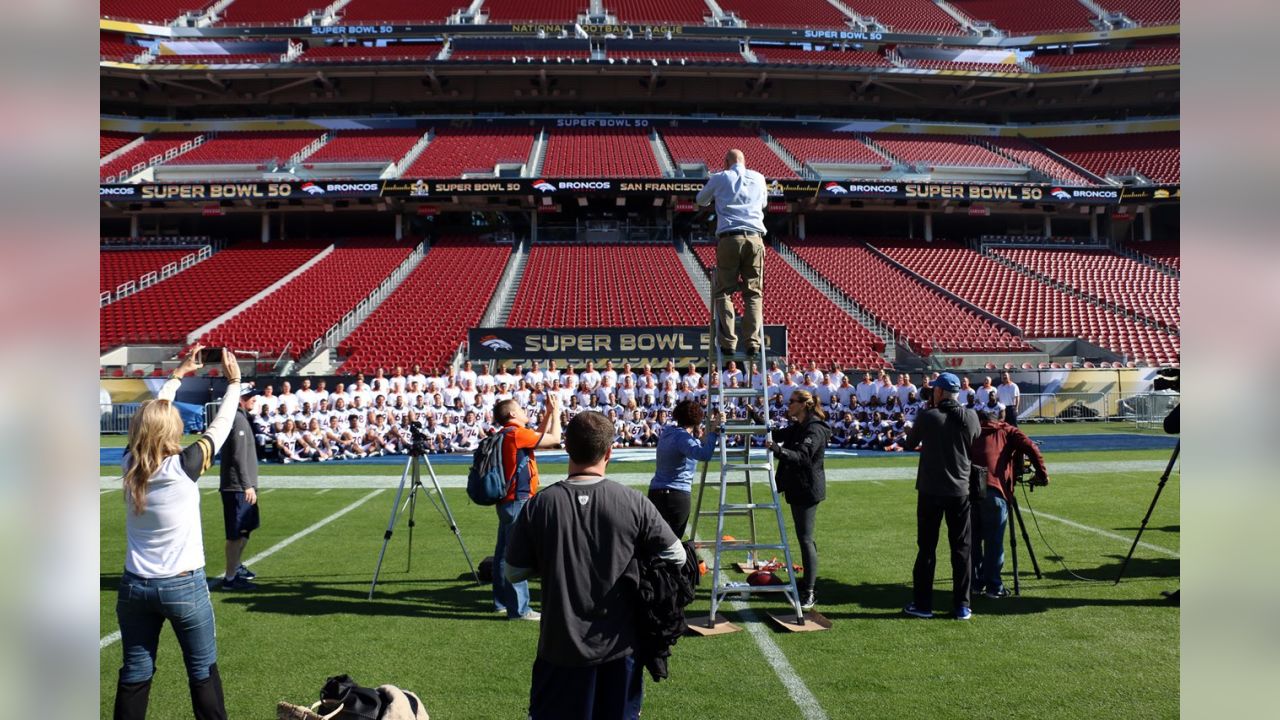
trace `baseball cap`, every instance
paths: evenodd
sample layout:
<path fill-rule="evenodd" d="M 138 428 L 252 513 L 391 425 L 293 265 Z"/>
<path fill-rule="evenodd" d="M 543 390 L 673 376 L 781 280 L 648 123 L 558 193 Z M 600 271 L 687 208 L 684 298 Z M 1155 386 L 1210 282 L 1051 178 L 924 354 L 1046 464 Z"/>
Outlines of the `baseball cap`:
<path fill-rule="evenodd" d="M 943 391 L 952 392 L 958 391 L 960 387 L 960 382 L 955 374 L 948 372 L 943 372 L 938 378 L 933 381 L 932 386 L 942 389 Z"/>
<path fill-rule="evenodd" d="M 262 391 L 253 385 L 251 384 L 245 384 L 241 387 L 240 396 L 243 399 L 255 397 L 262 395 Z"/>

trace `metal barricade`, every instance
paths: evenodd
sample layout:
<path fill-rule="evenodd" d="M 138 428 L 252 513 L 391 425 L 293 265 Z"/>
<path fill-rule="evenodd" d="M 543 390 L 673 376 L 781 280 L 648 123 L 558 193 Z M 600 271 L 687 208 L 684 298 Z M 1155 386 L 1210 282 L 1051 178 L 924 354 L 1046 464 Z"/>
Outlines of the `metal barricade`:
<path fill-rule="evenodd" d="M 1124 399 L 1120 403 L 1122 414 L 1133 421 L 1137 428 L 1162 428 L 1164 419 L 1168 414 L 1180 401 L 1180 394 L 1167 392 L 1137 394 Z"/>
<path fill-rule="evenodd" d="M 1019 401 L 1019 421 L 1024 422 L 1050 422 L 1105 421 L 1110 420 L 1115 414 L 1115 401 L 1113 393 L 1087 393 L 1021 394 Z"/>
<path fill-rule="evenodd" d="M 105 434 L 124 434 L 128 432 L 130 420 L 139 407 L 140 403 L 105 403 L 100 405 L 100 433 Z"/>
<path fill-rule="evenodd" d="M 209 402 L 204 405 L 204 413 L 205 427 L 207 428 L 216 415 L 221 404 L 221 400 L 216 402 Z"/>

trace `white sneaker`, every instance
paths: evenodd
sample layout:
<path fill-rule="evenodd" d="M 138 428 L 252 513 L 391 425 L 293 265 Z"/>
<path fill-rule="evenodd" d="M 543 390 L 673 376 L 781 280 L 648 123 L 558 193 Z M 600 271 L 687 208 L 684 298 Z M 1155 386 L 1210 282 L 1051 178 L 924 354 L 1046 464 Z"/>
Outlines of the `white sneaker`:
<path fill-rule="evenodd" d="M 517 620 L 532 621 L 540 621 L 541 617 L 541 613 L 537 611 L 532 610 L 521 616 L 509 619 Z"/>

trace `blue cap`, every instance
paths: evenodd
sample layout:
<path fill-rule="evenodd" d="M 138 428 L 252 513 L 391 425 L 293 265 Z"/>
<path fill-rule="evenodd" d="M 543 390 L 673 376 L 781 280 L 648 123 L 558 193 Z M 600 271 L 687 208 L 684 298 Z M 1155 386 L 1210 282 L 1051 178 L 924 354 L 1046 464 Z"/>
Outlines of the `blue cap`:
<path fill-rule="evenodd" d="M 960 386 L 960 381 L 954 373 L 944 372 L 938 378 L 933 381 L 932 386 L 937 387 L 947 392 L 955 392 L 959 390 Z"/>

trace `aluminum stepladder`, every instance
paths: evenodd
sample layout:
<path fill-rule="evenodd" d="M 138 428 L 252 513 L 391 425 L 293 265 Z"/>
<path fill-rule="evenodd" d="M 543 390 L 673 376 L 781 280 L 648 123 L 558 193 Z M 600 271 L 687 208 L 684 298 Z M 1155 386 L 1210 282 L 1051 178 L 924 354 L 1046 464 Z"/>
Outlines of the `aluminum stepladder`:
<path fill-rule="evenodd" d="M 708 403 L 707 424 L 714 409 L 725 411 L 725 422 L 718 443 L 720 470 L 717 509 L 702 510 L 710 462 L 703 462 L 697 500 L 690 532 L 695 548 L 714 547 L 710 610 L 706 623 L 707 629 L 715 626 L 719 606 L 728 595 L 782 593 L 792 606 L 797 624 L 804 623 L 786 527 L 776 483 L 771 453 L 765 450 L 753 458 L 750 435 L 768 435 L 772 431 L 768 401 L 769 377 L 765 374 L 766 352 L 763 322 L 757 330 L 758 354 L 750 357 L 743 353 L 723 354 L 718 342 L 718 316 L 713 295 L 711 306 L 711 327 L 708 371 L 719 373 L 729 360 L 741 361 L 747 374 L 746 387 L 726 388 L 722 382 L 714 389 Z M 725 552 L 748 551 L 748 561 L 742 568 L 748 573 L 762 564 L 758 551 L 782 551 L 786 573 L 786 583 L 779 585 L 751 585 L 746 582 L 722 582 Z M 741 398 L 750 404 L 761 398 L 763 423 L 730 420 L 726 400 Z M 779 543 L 759 543 L 755 512 L 771 511 L 776 522 Z M 746 540 L 725 541 L 725 517 L 747 516 L 750 537 Z M 714 540 L 699 540 L 698 535 L 699 518 L 713 515 L 717 518 Z M 753 489 L 753 472 L 767 480 L 770 499 L 766 502 L 755 503 Z M 729 486 L 744 486 L 746 503 L 728 503 Z M 762 377 L 762 387 L 756 388 L 750 378 L 750 362 L 755 362 Z M 742 435 L 742 448 L 728 448 L 728 438 Z"/>

